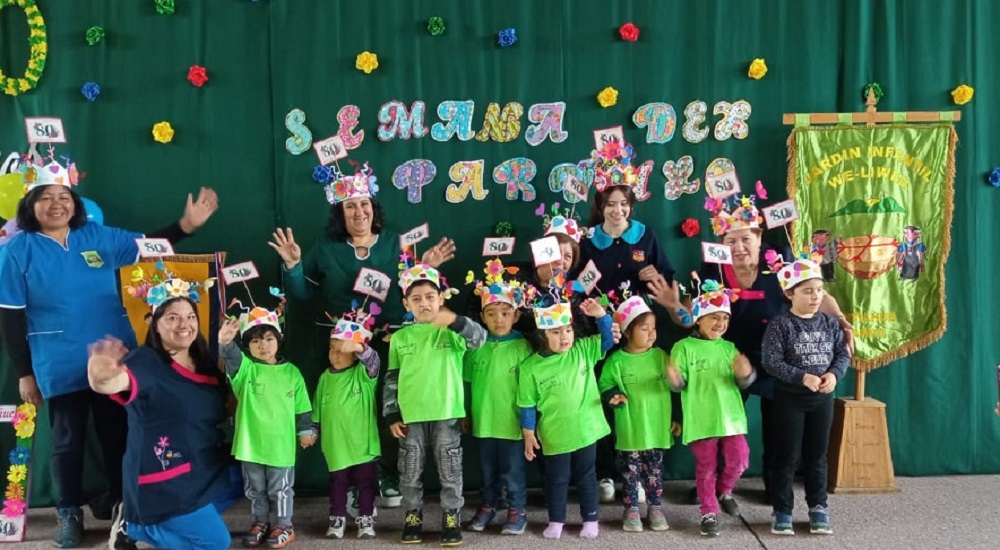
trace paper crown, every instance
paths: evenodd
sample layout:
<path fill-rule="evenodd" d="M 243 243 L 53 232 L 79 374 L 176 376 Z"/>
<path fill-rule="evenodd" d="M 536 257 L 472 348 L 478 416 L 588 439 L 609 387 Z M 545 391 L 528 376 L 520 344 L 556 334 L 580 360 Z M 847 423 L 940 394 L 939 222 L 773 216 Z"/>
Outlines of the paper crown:
<path fill-rule="evenodd" d="M 784 261 L 783 256 L 778 254 L 773 250 L 766 250 L 765 255 L 765 261 L 769 267 L 769 271 L 777 273 L 778 281 L 782 290 L 787 290 L 805 281 L 813 279 L 824 279 L 818 262 L 812 260 L 808 252 L 808 247 L 804 247 L 804 252 L 790 263 Z"/>
<path fill-rule="evenodd" d="M 583 287 L 578 281 L 568 282 L 563 272 L 557 271 L 552 278 L 548 289 L 536 291 L 532 309 L 537 329 L 543 329 L 558 328 L 572 323 L 572 312 L 569 300 L 574 291 L 583 291 Z"/>
<path fill-rule="evenodd" d="M 421 263 L 414 263 L 412 255 L 408 247 L 400 257 L 399 270 L 399 279 L 398 283 L 401 288 L 404 295 L 408 292 L 409 288 L 415 284 L 422 281 L 428 281 L 435 285 L 439 290 L 445 294 L 445 300 L 458 293 L 457 289 L 448 288 L 446 279 L 440 275 L 439 271 L 429 265 Z"/>
<path fill-rule="evenodd" d="M 692 307 L 692 314 L 694 321 L 711 313 L 722 312 L 727 314 L 731 314 L 731 303 L 738 300 L 738 291 L 722 287 L 717 281 L 709 279 L 704 281 L 700 287 L 701 293 L 694 299 Z"/>
<path fill-rule="evenodd" d="M 279 299 L 279 303 L 274 310 L 269 310 L 252 303 L 252 307 L 248 308 L 237 298 L 233 298 L 229 305 L 229 309 L 237 305 L 242 311 L 238 318 L 240 326 L 240 335 L 241 337 L 250 329 L 257 326 L 272 326 L 279 334 L 283 333 L 281 327 L 284 320 L 284 313 L 285 297 L 278 287 L 269 287 L 269 294 Z"/>
<path fill-rule="evenodd" d="M 381 313 L 380 307 L 374 302 L 369 305 L 369 311 L 365 311 L 363 307 L 359 308 L 356 301 L 352 301 L 351 310 L 337 319 L 335 325 L 330 334 L 331 339 L 356 342 L 362 344 L 367 344 L 372 340 L 376 316 Z"/>
<path fill-rule="evenodd" d="M 618 323 L 622 332 L 626 331 L 629 325 L 643 314 L 651 312 L 650 308 L 642 297 L 638 296 L 633 296 L 626 299 L 615 310 L 613 316 L 615 322 Z"/>
<path fill-rule="evenodd" d="M 49 151 L 48 162 L 42 159 L 24 156 L 21 168 L 22 178 L 26 186 L 26 190 L 30 191 L 38 187 L 50 185 L 59 185 L 69 188 L 76 186 L 79 180 L 79 175 L 74 162 L 63 156 L 66 167 L 54 159 L 54 151 L 50 146 Z"/>
<path fill-rule="evenodd" d="M 572 311 L 569 302 L 560 302 L 553 305 L 544 307 L 534 307 L 532 311 L 537 329 L 550 329 L 557 328 L 572 324 Z"/>
<path fill-rule="evenodd" d="M 352 198 L 374 197 L 378 191 L 377 180 L 367 162 L 363 166 L 359 167 L 354 175 L 348 176 L 343 174 L 331 167 L 327 167 L 333 179 L 324 186 L 327 200 L 330 204 L 338 204 Z"/>
<path fill-rule="evenodd" d="M 733 230 L 752 228 L 759 228 L 763 220 L 756 205 L 756 196 L 752 194 L 748 196 L 742 196 L 738 198 L 734 196 L 723 199 L 715 199 L 711 197 L 706 197 L 705 207 L 712 215 L 712 227 L 715 234 L 720 237 Z"/>
<path fill-rule="evenodd" d="M 137 267 L 131 271 L 131 284 L 124 289 L 130 296 L 142 300 L 154 311 L 161 305 L 172 298 L 185 297 L 196 303 L 200 303 L 200 295 L 214 286 L 215 278 L 211 278 L 200 282 L 191 282 L 181 279 L 165 268 L 161 260 L 155 264 L 157 271 L 149 275 L 142 267 Z"/>
<path fill-rule="evenodd" d="M 467 272 L 466 284 L 475 283 L 474 295 L 480 296 L 482 307 L 495 303 L 505 303 L 517 308 L 524 307 L 528 301 L 534 297 L 535 289 L 531 286 L 519 281 L 507 281 L 503 279 L 504 274 L 515 275 L 520 269 L 516 267 L 505 267 L 500 259 L 486 261 L 484 270 L 485 278 L 481 280 L 476 280 L 472 271 Z"/>
<path fill-rule="evenodd" d="M 579 164 L 582 169 L 594 171 L 593 184 L 599 193 L 615 186 L 627 186 L 636 198 L 642 200 L 648 197 L 648 192 L 645 191 L 648 174 L 643 171 L 641 167 L 631 166 L 635 156 L 633 145 L 613 140 L 606 143 L 599 149 L 593 150 L 590 157 Z"/>
<path fill-rule="evenodd" d="M 584 234 L 581 230 L 578 221 L 574 218 L 575 206 L 572 208 L 567 208 L 560 212 L 560 202 L 554 202 L 547 212 L 543 202 L 535 211 L 536 215 L 541 216 L 543 221 L 543 228 L 544 236 L 549 236 L 559 234 L 566 235 L 576 242 L 580 242 Z"/>

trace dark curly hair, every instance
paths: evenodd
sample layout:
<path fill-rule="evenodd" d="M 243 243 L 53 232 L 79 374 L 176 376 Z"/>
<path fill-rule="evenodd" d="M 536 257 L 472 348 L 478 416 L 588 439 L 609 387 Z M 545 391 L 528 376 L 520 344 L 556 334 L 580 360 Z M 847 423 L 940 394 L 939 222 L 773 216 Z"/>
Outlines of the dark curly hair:
<path fill-rule="evenodd" d="M 326 235 L 335 241 L 342 242 L 347 242 L 350 236 L 346 228 L 343 202 L 331 205 L 326 230 Z M 376 235 L 380 233 L 383 222 L 383 211 L 380 202 L 373 197 L 368 200 L 370 200 L 373 214 L 371 232 Z"/>
<path fill-rule="evenodd" d="M 34 207 L 47 186 L 39 186 L 28 192 L 20 201 L 17 206 L 16 221 L 18 226 L 22 231 L 35 232 L 41 231 L 41 225 L 35 215 L 34 211 Z M 78 229 L 84 226 L 87 222 L 87 216 L 85 207 L 80 196 L 73 190 L 69 189 L 74 205 L 74 214 L 69 221 L 69 225 L 70 229 Z"/>
<path fill-rule="evenodd" d="M 617 190 L 622 192 L 630 210 L 630 216 L 635 203 L 635 198 L 629 186 L 619 185 L 609 187 L 602 191 L 597 192 L 594 197 L 594 207 L 591 211 L 590 216 L 590 225 L 591 227 L 603 224 L 605 220 L 603 211 L 613 192 Z"/>
<path fill-rule="evenodd" d="M 184 301 L 190 304 L 197 317 L 198 315 L 197 303 L 186 297 L 175 297 L 169 299 L 158 306 L 149 320 L 149 327 L 144 344 L 155 351 L 165 362 L 169 363 L 173 361 L 171 355 L 165 348 L 161 338 L 156 329 L 157 324 L 164 315 L 168 305 L 180 301 Z M 222 383 L 222 373 L 213 363 L 206 340 L 199 331 L 194 341 L 189 348 L 189 353 L 195 364 L 195 373 L 215 377 Z"/>

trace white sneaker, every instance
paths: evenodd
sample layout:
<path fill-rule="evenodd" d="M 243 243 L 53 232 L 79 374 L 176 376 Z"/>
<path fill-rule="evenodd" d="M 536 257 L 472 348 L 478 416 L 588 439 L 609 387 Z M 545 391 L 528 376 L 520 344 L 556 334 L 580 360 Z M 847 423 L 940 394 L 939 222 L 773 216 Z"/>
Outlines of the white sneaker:
<path fill-rule="evenodd" d="M 613 481 L 610 478 L 600 479 L 598 486 L 599 492 L 599 501 L 603 503 L 609 503 L 614 502 L 615 494 L 615 489 Z"/>
<path fill-rule="evenodd" d="M 641 483 L 637 483 L 637 499 L 639 504 L 646 504 L 646 493 Z"/>
<path fill-rule="evenodd" d="M 373 527 L 374 521 L 373 516 L 361 516 L 356 519 L 356 523 L 358 527 L 358 539 L 371 539 L 375 537 L 375 532 Z"/>
<path fill-rule="evenodd" d="M 326 532 L 326 537 L 333 539 L 342 539 L 344 535 L 346 521 L 344 517 L 330 516 L 330 521 L 328 529 Z"/>

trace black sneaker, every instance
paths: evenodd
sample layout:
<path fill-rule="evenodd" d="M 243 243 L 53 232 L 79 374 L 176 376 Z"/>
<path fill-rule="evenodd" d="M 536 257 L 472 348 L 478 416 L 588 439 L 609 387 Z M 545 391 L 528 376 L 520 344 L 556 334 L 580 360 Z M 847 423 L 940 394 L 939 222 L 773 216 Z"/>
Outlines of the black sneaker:
<path fill-rule="evenodd" d="M 108 521 L 113 520 L 114 508 L 114 503 L 109 493 L 102 493 L 102 494 L 92 497 L 89 502 L 89 506 L 93 516 L 96 519 L 104 521 Z"/>
<path fill-rule="evenodd" d="M 401 541 L 404 544 L 417 544 L 422 542 L 422 510 L 416 509 L 406 511 L 403 532 L 402 530 Z"/>
<path fill-rule="evenodd" d="M 130 538 L 127 533 L 127 526 L 123 516 L 123 506 L 121 502 L 116 502 L 112 508 L 112 514 L 113 520 L 109 540 L 109 548 L 112 550 L 137 550 L 136 541 Z"/>
<path fill-rule="evenodd" d="M 440 542 L 441 547 L 455 547 L 461 545 L 463 541 L 463 536 L 461 526 L 460 509 L 445 509 L 442 521 L 442 532 Z"/>
<path fill-rule="evenodd" d="M 719 495 L 718 500 L 723 511 L 727 514 L 734 517 L 738 517 L 740 513 L 739 505 L 731 494 L 722 494 L 724 495 Z"/>
<path fill-rule="evenodd" d="M 716 514 L 712 513 L 702 515 L 700 526 L 701 534 L 707 536 L 717 536 L 719 533 L 719 527 Z"/>
<path fill-rule="evenodd" d="M 74 548 L 80 545 L 83 537 L 83 511 L 78 507 L 70 507 L 57 509 L 57 519 L 58 523 L 54 541 L 56 546 L 60 548 Z"/>

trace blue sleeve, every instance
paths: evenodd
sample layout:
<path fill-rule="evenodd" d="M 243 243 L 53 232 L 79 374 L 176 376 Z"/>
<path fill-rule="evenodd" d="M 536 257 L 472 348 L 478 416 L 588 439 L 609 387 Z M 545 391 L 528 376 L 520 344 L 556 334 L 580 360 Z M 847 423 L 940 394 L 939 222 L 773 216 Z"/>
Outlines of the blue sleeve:
<path fill-rule="evenodd" d="M 609 313 L 595 320 L 601 337 L 601 350 L 605 353 L 614 346 L 612 331 L 612 317 Z"/>
<path fill-rule="evenodd" d="M 143 238 L 143 234 L 133 232 L 117 228 L 96 226 L 100 227 L 102 244 L 106 245 L 112 253 L 113 265 L 115 269 L 134 264 L 139 261 L 139 252 L 136 239 Z"/>
<path fill-rule="evenodd" d="M 535 407 L 520 407 L 520 421 L 522 429 L 535 430 L 537 423 L 537 415 Z"/>
<path fill-rule="evenodd" d="M 19 264 L 19 259 L 9 243 L 7 246 L 0 247 L 0 307 L 7 309 L 22 309 L 26 308 L 27 292 L 27 283 L 26 274 Z"/>

